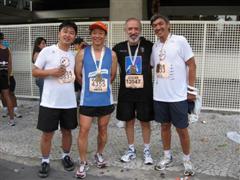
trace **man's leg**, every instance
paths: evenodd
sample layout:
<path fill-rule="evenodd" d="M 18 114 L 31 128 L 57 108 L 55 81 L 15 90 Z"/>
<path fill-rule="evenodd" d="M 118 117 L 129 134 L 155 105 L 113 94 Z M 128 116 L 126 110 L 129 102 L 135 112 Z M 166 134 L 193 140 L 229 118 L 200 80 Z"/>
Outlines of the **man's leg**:
<path fill-rule="evenodd" d="M 51 148 L 51 144 L 54 133 L 55 132 L 43 132 L 41 138 L 40 145 L 42 156 L 41 169 L 40 167 L 39 174 L 38 172 L 39 177 L 44 178 L 48 176 L 49 175 L 50 165 L 49 166 L 50 162 L 49 157 Z"/>
<path fill-rule="evenodd" d="M 190 139 L 189 135 L 188 130 L 187 128 L 182 129 L 178 128 L 176 128 L 178 134 L 180 139 L 182 149 L 184 154 L 186 155 L 190 154 Z"/>
<path fill-rule="evenodd" d="M 87 161 L 87 156 L 86 158 L 87 151 L 88 141 L 88 137 L 89 131 L 92 123 L 92 119 L 94 118 L 84 115 L 80 114 L 80 125 L 78 139 L 78 144 L 80 159 L 82 161 Z"/>
<path fill-rule="evenodd" d="M 150 122 L 148 122 L 140 121 L 142 130 L 142 134 L 144 145 L 143 155 L 144 163 L 145 165 L 149 165 L 153 164 L 153 160 L 151 156 L 150 147 L 150 142 L 151 130 L 151 126 Z"/>
<path fill-rule="evenodd" d="M 46 157 L 48 158 L 50 154 L 51 146 L 52 139 L 54 134 L 54 132 L 43 132 L 41 138 L 40 145 L 41 151 L 43 158 Z"/>
<path fill-rule="evenodd" d="M 107 115 L 99 117 L 98 122 L 98 134 L 97 141 L 98 145 L 97 149 L 97 153 L 102 154 L 107 141 L 108 134 L 107 133 L 108 124 L 109 124 L 110 115 Z"/>
<path fill-rule="evenodd" d="M 126 135 L 127 137 L 128 145 L 133 145 L 134 143 L 134 131 L 135 119 L 131 119 L 133 120 L 126 121 L 125 130 Z"/>
<path fill-rule="evenodd" d="M 150 122 L 148 122 L 140 121 L 141 126 L 142 130 L 142 135 L 144 144 L 150 144 L 151 129 L 151 125 Z"/>
<path fill-rule="evenodd" d="M 13 104 L 11 100 L 10 95 L 9 89 L 5 89 L 1 91 L 2 96 L 6 103 L 8 110 L 10 118 L 9 124 L 11 125 L 15 125 L 14 121 L 14 117 Z"/>
<path fill-rule="evenodd" d="M 161 135 L 163 147 L 164 150 L 170 150 L 171 148 L 171 123 L 162 123 L 161 126 Z"/>

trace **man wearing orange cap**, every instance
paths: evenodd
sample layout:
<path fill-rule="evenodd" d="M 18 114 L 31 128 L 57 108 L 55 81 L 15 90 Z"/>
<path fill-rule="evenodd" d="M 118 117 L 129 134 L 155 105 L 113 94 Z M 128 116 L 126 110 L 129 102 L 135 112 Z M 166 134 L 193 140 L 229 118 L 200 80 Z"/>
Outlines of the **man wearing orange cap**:
<path fill-rule="evenodd" d="M 123 162 L 127 163 L 136 158 L 136 150 L 134 146 L 134 131 L 135 119 L 138 119 L 140 122 L 142 130 L 142 135 L 144 144 L 143 153 L 144 164 L 148 165 L 153 163 L 150 151 L 150 138 L 151 132 L 150 121 L 153 120 L 153 113 L 152 80 L 152 70 L 150 64 L 150 58 L 152 46 L 152 43 L 141 36 L 141 23 L 139 19 L 133 18 L 128 18 L 125 23 L 125 32 L 127 36 L 128 40 L 119 43 L 114 46 L 113 49 L 116 52 L 120 69 L 120 85 L 118 97 L 117 112 L 117 119 L 125 123 L 125 129 L 128 142 L 128 146 L 127 150 L 120 159 Z"/>
<path fill-rule="evenodd" d="M 77 178 L 86 178 L 86 171 L 88 170 L 87 155 L 88 134 L 94 117 L 98 117 L 98 127 L 97 150 L 95 156 L 95 162 L 98 168 L 106 167 L 106 162 L 103 157 L 103 151 L 106 144 L 107 138 L 107 131 L 110 115 L 114 110 L 113 99 L 111 87 L 111 84 L 115 78 L 116 73 L 117 69 L 117 61 L 116 54 L 112 50 L 108 48 L 104 45 L 107 33 L 107 27 L 103 22 L 98 21 L 90 25 L 89 27 L 92 44 L 79 52 L 76 57 L 76 63 L 75 70 L 76 76 L 79 82 L 82 86 L 80 101 L 80 107 L 79 111 L 80 115 L 80 121 L 79 119 L 80 127 L 79 132 L 78 141 L 80 160 L 80 166 L 76 173 Z"/>

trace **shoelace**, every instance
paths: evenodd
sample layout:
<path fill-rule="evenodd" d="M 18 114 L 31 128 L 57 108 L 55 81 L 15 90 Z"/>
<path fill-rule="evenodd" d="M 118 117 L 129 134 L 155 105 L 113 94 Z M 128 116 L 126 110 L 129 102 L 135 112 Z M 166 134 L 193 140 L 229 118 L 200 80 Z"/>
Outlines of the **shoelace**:
<path fill-rule="evenodd" d="M 151 157 L 150 150 L 148 149 L 146 150 L 144 150 L 144 156 L 149 157 Z"/>
<path fill-rule="evenodd" d="M 103 163 L 104 161 L 103 155 L 98 153 L 96 154 L 98 162 Z"/>

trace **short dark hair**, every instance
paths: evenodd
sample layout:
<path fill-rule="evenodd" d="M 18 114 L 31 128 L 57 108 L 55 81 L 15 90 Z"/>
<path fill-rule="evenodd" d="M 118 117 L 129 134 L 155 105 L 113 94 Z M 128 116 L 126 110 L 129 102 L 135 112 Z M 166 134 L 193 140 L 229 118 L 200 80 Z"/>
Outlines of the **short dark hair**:
<path fill-rule="evenodd" d="M 0 40 L 3 40 L 4 38 L 4 33 L 0 32 Z"/>
<path fill-rule="evenodd" d="M 169 19 L 165 16 L 160 14 L 155 14 L 151 17 L 150 22 L 152 26 L 153 22 L 157 20 L 157 19 L 161 19 L 164 20 L 168 25 L 170 23 Z"/>
<path fill-rule="evenodd" d="M 77 35 L 77 25 L 72 21 L 66 20 L 62 22 L 59 26 L 59 32 L 60 32 L 62 28 L 67 27 L 72 27 Z"/>
<path fill-rule="evenodd" d="M 79 44 L 85 41 L 80 37 L 77 37 L 72 44 L 74 45 L 75 44 Z"/>

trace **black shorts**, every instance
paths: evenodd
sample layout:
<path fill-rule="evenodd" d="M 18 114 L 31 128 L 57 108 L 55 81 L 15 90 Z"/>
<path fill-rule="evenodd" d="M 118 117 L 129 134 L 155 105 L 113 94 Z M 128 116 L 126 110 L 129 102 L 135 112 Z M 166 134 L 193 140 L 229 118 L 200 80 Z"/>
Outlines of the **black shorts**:
<path fill-rule="evenodd" d="M 128 121 L 133 119 L 136 118 L 141 121 L 145 121 L 146 122 L 150 121 L 154 119 L 153 102 L 118 102 L 117 107 L 117 112 L 116 116 L 118 120 L 124 121 Z"/>
<path fill-rule="evenodd" d="M 10 82 L 10 84 L 9 88 L 11 92 L 14 92 L 15 91 L 16 83 L 14 76 L 10 76 L 10 80 L 9 78 Z"/>
<path fill-rule="evenodd" d="M 75 92 L 80 91 L 81 91 L 81 86 L 76 79 L 74 82 L 74 86 Z"/>
<path fill-rule="evenodd" d="M 2 90 L 9 89 L 8 75 L 8 71 L 4 70 L 1 70 L 0 73 L 0 92 Z"/>
<path fill-rule="evenodd" d="M 44 132 L 52 132 L 58 129 L 58 126 L 60 122 L 60 127 L 66 129 L 74 129 L 76 128 L 78 124 L 77 119 L 77 108 L 63 109 L 48 108 L 46 107 L 40 106 L 38 120 L 37 129 L 38 129 Z"/>
<path fill-rule="evenodd" d="M 171 123 L 177 128 L 182 128 L 180 129 L 187 128 L 189 124 L 188 121 L 188 104 L 187 100 L 183 100 L 185 101 L 175 102 L 166 102 L 154 101 L 154 107 L 155 117 L 155 121 L 161 123 Z"/>
<path fill-rule="evenodd" d="M 101 106 L 97 107 L 89 106 L 80 106 L 79 111 L 80 114 L 92 117 L 97 117 L 104 116 L 110 114 L 114 111 L 115 108 L 114 105 L 111 105 L 107 106 Z"/>

